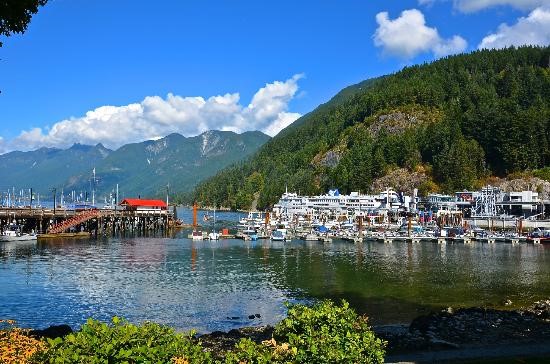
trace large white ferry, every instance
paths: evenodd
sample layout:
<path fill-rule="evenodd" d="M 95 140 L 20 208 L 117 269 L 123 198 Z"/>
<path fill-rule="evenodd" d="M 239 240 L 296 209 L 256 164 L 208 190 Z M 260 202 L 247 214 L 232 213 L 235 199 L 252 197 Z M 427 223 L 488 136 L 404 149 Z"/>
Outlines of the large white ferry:
<path fill-rule="evenodd" d="M 290 218 L 297 216 L 310 216 L 314 217 L 327 216 L 343 216 L 348 217 L 367 216 L 375 214 L 381 210 L 392 211 L 397 211 L 401 209 L 409 210 L 414 202 L 414 198 L 398 193 L 392 189 L 388 189 L 376 195 L 364 195 L 357 192 L 352 192 L 348 195 L 341 195 L 338 190 L 330 190 L 328 194 L 316 196 L 300 196 L 295 193 L 289 193 L 287 190 L 282 196 L 278 203 L 274 205 L 273 211 L 276 216 Z"/>

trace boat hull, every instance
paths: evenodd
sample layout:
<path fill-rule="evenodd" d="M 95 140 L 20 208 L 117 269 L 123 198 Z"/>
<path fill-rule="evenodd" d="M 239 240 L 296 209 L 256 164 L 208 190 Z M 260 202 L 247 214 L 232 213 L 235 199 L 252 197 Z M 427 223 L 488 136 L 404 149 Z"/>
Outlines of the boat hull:
<path fill-rule="evenodd" d="M 529 243 L 535 243 L 546 244 L 550 244 L 550 237 L 542 237 L 538 238 L 534 237 L 535 238 L 529 237 L 525 240 Z"/>
<path fill-rule="evenodd" d="M 25 235 L 17 236 L 0 236 L 0 242 L 5 242 L 24 241 L 28 241 L 37 240 L 37 236 L 36 235 L 24 234 Z"/>

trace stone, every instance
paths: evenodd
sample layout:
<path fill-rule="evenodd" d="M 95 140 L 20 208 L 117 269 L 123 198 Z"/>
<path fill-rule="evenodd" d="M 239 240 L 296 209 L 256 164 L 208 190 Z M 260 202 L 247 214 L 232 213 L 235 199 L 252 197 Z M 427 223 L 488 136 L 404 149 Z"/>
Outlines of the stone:
<path fill-rule="evenodd" d="M 30 336 L 38 338 L 47 338 L 54 339 L 59 337 L 63 337 L 67 335 L 72 333 L 73 331 L 71 327 L 67 325 L 54 325 L 42 330 L 31 330 L 29 333 Z"/>

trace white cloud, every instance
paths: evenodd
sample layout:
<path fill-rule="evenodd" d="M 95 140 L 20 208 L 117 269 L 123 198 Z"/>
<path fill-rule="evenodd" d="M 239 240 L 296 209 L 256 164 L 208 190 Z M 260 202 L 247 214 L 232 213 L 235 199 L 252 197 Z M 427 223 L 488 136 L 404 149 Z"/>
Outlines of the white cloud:
<path fill-rule="evenodd" d="M 453 0 L 453 7 L 464 13 L 470 13 L 479 11 L 488 8 L 503 6 L 508 6 L 525 11 L 529 11 L 541 6 L 550 5 L 550 0 Z M 447 0 L 418 0 L 418 4 L 422 6 L 431 6 L 438 1 L 449 1 Z"/>
<path fill-rule="evenodd" d="M 441 57 L 449 55 L 464 51 L 467 47 L 467 43 L 465 39 L 459 36 L 455 35 L 450 39 L 446 40 L 442 40 L 434 45 L 432 50 L 437 57 Z"/>
<path fill-rule="evenodd" d="M 465 13 L 474 12 L 487 8 L 499 6 L 510 6 L 522 10 L 527 11 L 532 10 L 538 7 L 546 5 L 550 5 L 550 0 L 454 0 L 454 7 Z"/>
<path fill-rule="evenodd" d="M 418 4 L 422 6 L 428 6 L 428 7 L 433 5 L 437 0 L 418 0 Z"/>
<path fill-rule="evenodd" d="M 485 48 L 489 49 L 494 48 L 504 48 L 509 46 L 536 45 L 545 46 L 550 44 L 550 6 L 535 9 L 526 17 L 519 18 L 516 24 L 510 26 L 504 23 L 499 26 L 497 32 L 484 37 L 478 47 L 480 49 Z"/>
<path fill-rule="evenodd" d="M 197 135 L 208 130 L 228 130 L 238 132 L 253 130 L 260 130 L 272 136 L 301 116 L 297 113 L 288 112 L 288 104 L 295 96 L 298 90 L 298 82 L 304 75 L 298 74 L 285 81 L 277 81 L 267 84 L 256 92 L 248 106 L 241 105 L 239 93 L 214 96 L 206 99 L 202 97 L 186 97 L 170 94 L 165 98 L 150 95 L 140 102 L 122 106 L 102 106 L 88 112 L 82 117 L 72 118 L 55 123 L 51 128 L 46 129 L 36 128 L 22 132 L 18 137 L 10 141 L 5 141 L 0 138 L 0 153 L 10 150 L 31 150 L 43 146 L 68 147 L 74 143 L 93 144 L 102 143 L 109 148 L 116 148 L 124 144 L 157 138 L 176 132 L 186 136 Z"/>
<path fill-rule="evenodd" d="M 278 118 L 265 129 L 264 128 L 264 132 L 269 135 L 275 135 L 281 130 L 285 128 L 291 124 L 302 115 L 296 113 L 292 113 L 284 112 L 279 114 Z"/>
<path fill-rule="evenodd" d="M 465 50 L 467 46 L 467 42 L 461 37 L 456 35 L 449 39 L 444 39 L 440 37 L 436 28 L 427 26 L 422 12 L 416 9 L 411 9 L 402 11 L 399 17 L 393 20 L 390 19 L 388 12 L 381 12 L 376 15 L 376 19 L 378 26 L 373 37 L 375 45 L 382 48 L 384 54 L 391 55 L 406 59 L 410 59 L 421 53 L 431 51 L 438 57 L 444 56 L 461 52 Z"/>

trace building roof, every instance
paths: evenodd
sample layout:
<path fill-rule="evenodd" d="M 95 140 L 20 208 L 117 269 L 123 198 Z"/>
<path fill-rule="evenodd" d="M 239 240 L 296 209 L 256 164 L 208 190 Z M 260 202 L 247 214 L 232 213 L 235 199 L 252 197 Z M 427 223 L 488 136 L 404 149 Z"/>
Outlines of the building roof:
<path fill-rule="evenodd" d="M 167 207 L 166 203 L 162 200 L 140 199 L 125 199 L 119 203 L 121 204 L 119 205 L 125 205 L 135 207 L 156 207 L 167 208 Z"/>

